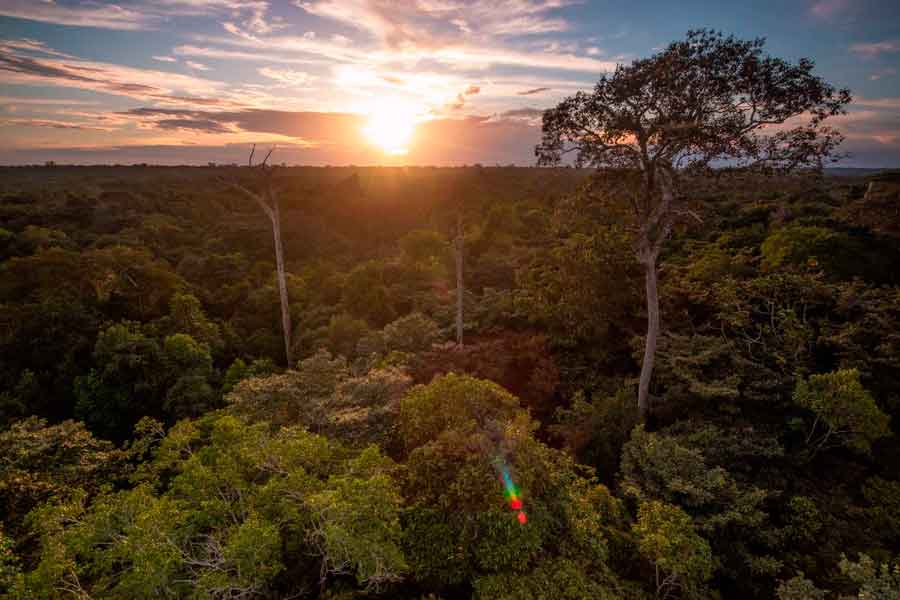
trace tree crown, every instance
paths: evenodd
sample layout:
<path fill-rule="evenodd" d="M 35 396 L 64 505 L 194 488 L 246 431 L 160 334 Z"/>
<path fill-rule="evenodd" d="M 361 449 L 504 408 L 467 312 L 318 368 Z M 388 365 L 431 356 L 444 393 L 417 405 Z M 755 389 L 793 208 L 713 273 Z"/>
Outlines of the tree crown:
<path fill-rule="evenodd" d="M 840 134 L 822 124 L 827 117 L 842 113 L 851 98 L 848 89 L 838 90 L 813 73 L 814 63 L 805 58 L 793 63 L 763 53 L 765 39 L 741 40 L 710 30 L 696 30 L 649 58 L 618 66 L 612 74 L 602 76 L 591 93 L 579 92 L 543 114 L 543 140 L 536 148 L 539 165 L 557 165 L 565 154 L 574 153 L 576 166 L 635 168 L 655 172 L 655 167 L 678 168 L 703 168 L 711 165 L 750 166 L 787 170 L 821 165 L 841 141 Z"/>

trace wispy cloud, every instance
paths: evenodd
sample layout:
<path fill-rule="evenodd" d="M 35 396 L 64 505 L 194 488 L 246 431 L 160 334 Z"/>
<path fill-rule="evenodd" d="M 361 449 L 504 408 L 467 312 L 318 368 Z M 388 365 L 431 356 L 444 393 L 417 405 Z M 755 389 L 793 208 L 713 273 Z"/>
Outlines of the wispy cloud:
<path fill-rule="evenodd" d="M 246 49 L 251 48 L 282 56 L 307 56 L 342 63 L 377 65 L 405 64 L 411 65 L 433 61 L 454 69 L 487 69 L 497 65 L 511 65 L 541 69 L 588 73 L 599 73 L 611 71 L 617 66 L 615 62 L 556 50 L 552 47 L 536 52 L 507 46 L 457 41 L 438 44 L 432 38 L 420 45 L 409 42 L 402 48 L 384 46 L 369 48 L 360 44 L 351 46 L 313 35 L 293 36 L 277 36 L 260 38 L 242 34 L 224 38 L 198 37 L 213 47 L 230 46 Z M 176 47 L 176 53 L 185 53 L 197 47 Z"/>
<path fill-rule="evenodd" d="M 123 30 L 136 30 L 149 28 L 157 24 L 157 17 L 135 10 L 108 3 L 88 2 L 78 5 L 63 5 L 51 1 L 29 0 L 4 0 L 0 5 L 0 15 L 10 17 L 63 25 Z"/>
<path fill-rule="evenodd" d="M 24 105 L 49 106 L 55 105 L 68 106 L 84 106 L 99 105 L 98 101 L 83 100 L 33 97 L 7 96 L 0 96 L 0 104 Z"/>
<path fill-rule="evenodd" d="M 297 87 L 302 86 L 310 81 L 310 76 L 308 73 L 291 69 L 279 69 L 271 67 L 262 67 L 257 70 L 259 74 L 287 86 Z"/>
<path fill-rule="evenodd" d="M 0 119 L 0 126 L 18 125 L 22 126 L 61 129 L 73 130 L 96 131 L 108 132 L 113 130 L 110 128 L 56 120 L 42 119 Z"/>
<path fill-rule="evenodd" d="M 877 81 L 882 79 L 886 77 L 891 77 L 897 74 L 897 70 L 892 67 L 887 67 L 877 71 L 869 76 L 870 81 Z"/>
<path fill-rule="evenodd" d="M 139 2 L 129 2 L 124 6 L 116 3 L 89 1 L 72 4 L 64 4 L 51 0 L 1 0 L 0 5 L 0 16 L 71 26 L 119 30 L 136 30 L 157 29 L 173 18 L 221 14 L 240 19 L 247 28 L 258 33 L 268 33 L 286 26 L 281 17 L 269 18 L 269 2 L 262 0 L 146 0 Z"/>
<path fill-rule="evenodd" d="M 193 102 L 198 104 L 219 103 L 226 84 L 197 77 L 121 66 L 115 64 L 54 57 L 34 57 L 16 41 L 0 41 L 0 71 L 4 72 L 4 82 L 8 84 L 49 85 L 59 87 L 75 88 L 146 100 L 185 103 Z"/>
<path fill-rule="evenodd" d="M 538 94 L 552 89 L 548 87 L 539 87 L 535 88 L 517 92 L 516 91 L 517 95 L 524 96 Z"/>
<path fill-rule="evenodd" d="M 169 56 L 152 56 L 153 59 L 162 62 L 177 62 L 178 59 L 174 58 L 176 57 Z"/>
<path fill-rule="evenodd" d="M 194 70 L 205 71 L 209 71 L 210 67 L 202 63 L 197 62 L 188 60 L 184 64 L 189 68 Z"/>
<path fill-rule="evenodd" d="M 220 47 L 208 46 L 200 46 L 187 44 L 176 47 L 174 53 L 181 56 L 190 56 L 210 59 L 233 60 L 260 62 L 273 62 L 287 64 L 322 64 L 325 62 L 319 59 L 300 58 L 275 52 L 265 52 L 241 50 L 224 49 Z"/>
<path fill-rule="evenodd" d="M 811 14 L 820 18 L 830 18 L 847 10 L 851 5 L 850 0 L 817 0 L 812 2 L 809 9 Z"/>
<path fill-rule="evenodd" d="M 297 0 L 296 5 L 309 13 L 322 18 L 334 20 L 367 32 L 389 46 L 396 48 L 411 46 L 424 47 L 443 44 L 460 35 L 472 37 L 489 36 L 517 36 L 543 34 L 564 31 L 570 26 L 564 18 L 551 13 L 573 3 L 565 0 L 477 0 L 470 2 L 460 2 L 437 0 L 421 0 L 409 2 L 389 2 L 382 0 Z"/>
<path fill-rule="evenodd" d="M 900 40 L 885 40 L 885 41 L 854 44 L 850 46 L 851 51 L 857 54 L 868 57 L 875 57 L 883 54 L 900 52 Z"/>

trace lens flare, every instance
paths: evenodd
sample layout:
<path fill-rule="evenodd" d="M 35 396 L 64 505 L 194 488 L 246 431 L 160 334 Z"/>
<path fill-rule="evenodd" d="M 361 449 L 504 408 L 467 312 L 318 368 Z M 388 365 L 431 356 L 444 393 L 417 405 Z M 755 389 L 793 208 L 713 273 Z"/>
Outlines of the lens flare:
<path fill-rule="evenodd" d="M 512 510 L 517 512 L 517 519 L 521 525 L 527 524 L 527 516 L 523 509 L 523 503 L 520 491 L 511 478 L 508 467 L 501 460 L 497 460 L 498 468 L 500 472 L 500 479 L 504 489 L 504 495 L 507 502 Z"/>

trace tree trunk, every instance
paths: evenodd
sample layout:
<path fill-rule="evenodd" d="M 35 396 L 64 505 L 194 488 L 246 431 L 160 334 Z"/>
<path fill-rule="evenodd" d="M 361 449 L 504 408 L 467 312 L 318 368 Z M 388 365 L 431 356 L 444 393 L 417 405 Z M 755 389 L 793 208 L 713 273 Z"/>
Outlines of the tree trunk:
<path fill-rule="evenodd" d="M 655 255 L 651 254 L 644 261 L 646 285 L 646 298 L 648 318 L 648 323 L 644 354 L 641 369 L 638 396 L 638 407 L 642 419 L 646 419 L 650 412 L 649 395 L 649 389 L 653 371 L 657 344 L 660 327 L 660 320 L 657 284 L 657 264 Z"/>
<path fill-rule="evenodd" d="M 464 247 L 462 221 L 462 216 L 458 213 L 457 224 L 457 233 L 455 245 L 456 279 L 456 292 L 457 300 L 456 323 L 456 339 L 457 345 L 461 348 L 463 345 L 463 306 L 464 292 L 463 269 L 463 255 Z"/>
<path fill-rule="evenodd" d="M 280 298 L 283 334 L 285 347 L 285 352 L 288 368 L 293 368 L 291 323 L 290 310 L 286 282 L 281 234 L 279 205 L 277 200 L 270 192 L 269 197 L 271 212 L 276 259 L 277 278 Z"/>

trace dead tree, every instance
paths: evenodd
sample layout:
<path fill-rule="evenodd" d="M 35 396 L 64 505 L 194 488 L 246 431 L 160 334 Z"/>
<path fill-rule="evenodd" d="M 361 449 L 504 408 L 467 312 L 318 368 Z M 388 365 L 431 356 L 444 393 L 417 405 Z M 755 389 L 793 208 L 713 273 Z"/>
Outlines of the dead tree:
<path fill-rule="evenodd" d="M 463 329 L 464 289 L 463 267 L 464 263 L 464 239 L 463 226 L 462 207 L 460 202 L 457 213 L 457 221 L 456 236 L 454 241 L 454 245 L 456 272 L 456 298 L 457 302 L 456 313 L 456 341 L 459 348 L 463 348 Z"/>
<path fill-rule="evenodd" d="M 254 201 L 259 205 L 270 221 L 273 233 L 276 262 L 277 279 L 279 290 L 283 334 L 285 349 L 285 356 L 289 367 L 293 366 L 292 349 L 292 332 L 289 301 L 287 291 L 281 230 L 279 201 L 272 184 L 273 168 L 266 163 L 275 149 L 271 148 L 262 161 L 256 165 L 252 164 L 256 146 L 254 145 L 248 160 L 248 168 L 258 171 L 262 192 L 258 193 L 251 190 L 235 181 L 228 181 L 229 185 Z"/>

